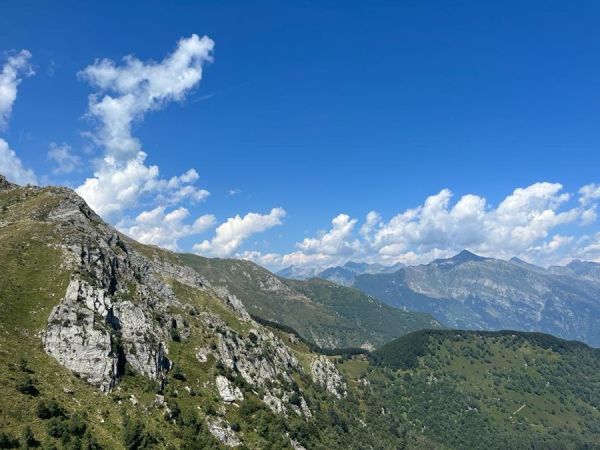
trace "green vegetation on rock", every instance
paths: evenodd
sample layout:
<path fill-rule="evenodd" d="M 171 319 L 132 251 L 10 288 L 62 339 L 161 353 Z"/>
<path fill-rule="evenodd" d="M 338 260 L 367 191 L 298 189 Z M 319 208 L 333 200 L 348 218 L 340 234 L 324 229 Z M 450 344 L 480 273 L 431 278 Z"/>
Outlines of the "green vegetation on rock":
<path fill-rule="evenodd" d="M 212 284 L 226 286 L 229 291 L 240 299 L 252 315 L 292 327 L 303 337 L 325 348 L 361 347 L 374 348 L 386 342 L 415 330 L 439 327 L 439 323 L 427 314 L 408 312 L 389 306 L 355 289 L 344 287 L 328 281 L 317 279 L 302 281 L 278 277 L 252 262 L 228 259 L 211 259 L 189 254 L 180 254 L 182 261 L 195 269 Z"/>

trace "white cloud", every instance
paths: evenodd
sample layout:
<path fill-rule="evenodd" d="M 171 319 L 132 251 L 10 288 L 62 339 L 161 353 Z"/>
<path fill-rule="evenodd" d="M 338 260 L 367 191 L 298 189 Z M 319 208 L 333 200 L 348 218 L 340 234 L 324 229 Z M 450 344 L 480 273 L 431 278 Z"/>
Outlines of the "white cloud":
<path fill-rule="evenodd" d="M 306 238 L 295 245 L 299 250 L 291 253 L 282 255 L 274 253 L 263 254 L 257 251 L 249 251 L 237 254 L 236 257 L 250 260 L 275 270 L 292 265 L 302 267 L 316 267 L 323 268 L 342 263 L 349 259 L 365 256 L 362 253 L 361 242 L 352 235 L 358 219 L 351 219 L 348 215 L 340 214 L 331 221 L 331 230 L 319 232 L 317 238 Z"/>
<path fill-rule="evenodd" d="M 496 206 L 490 205 L 482 196 L 466 194 L 453 203 L 453 193 L 447 188 L 425 199 L 422 205 L 399 212 L 386 222 L 378 212 L 370 212 L 360 228 L 356 231 L 357 220 L 342 214 L 333 219 L 331 229 L 297 243 L 297 251 L 281 255 L 250 252 L 240 255 L 260 263 L 268 263 L 269 267 L 276 269 L 290 265 L 324 267 L 343 263 L 349 260 L 386 263 L 402 262 L 408 264 L 424 263 L 436 258 L 451 256 L 465 248 L 485 256 L 504 258 L 515 256 L 545 265 L 561 261 L 577 253 L 581 246 L 572 236 L 565 236 L 555 232 L 559 227 L 579 223 L 591 223 L 598 198 L 592 185 L 582 189 L 579 203 L 569 207 L 572 196 L 564 192 L 561 184 L 541 182 L 522 188 L 517 188 Z M 595 250 L 594 242 L 586 241 L 588 255 Z"/>
<path fill-rule="evenodd" d="M 193 223 L 186 223 L 186 220 L 189 216 L 189 212 L 186 208 L 180 207 L 167 212 L 165 206 L 159 206 L 151 210 L 142 212 L 130 223 L 122 222 L 118 224 L 118 228 L 126 234 L 145 244 L 157 245 L 172 250 L 178 250 L 178 241 L 183 238 L 200 234 L 206 231 L 215 225 L 216 220 L 214 216 L 209 214 L 200 216 Z"/>
<path fill-rule="evenodd" d="M 18 87 L 22 80 L 21 76 L 32 76 L 34 72 L 29 62 L 31 57 L 31 53 L 25 49 L 13 55 L 8 57 L 6 62 L 0 72 L 0 130 L 6 127 L 11 114 L 13 105 L 16 99 Z"/>
<path fill-rule="evenodd" d="M 81 72 L 80 76 L 99 89 L 98 93 L 91 95 L 89 99 L 89 113 L 100 121 L 100 128 L 97 137 L 117 162 L 128 161 L 136 157 L 141 150 L 141 143 L 131 134 L 132 123 L 136 120 L 141 120 L 147 111 L 161 109 L 167 102 L 183 100 L 189 91 L 197 85 L 202 77 L 204 63 L 212 60 L 214 42 L 206 36 L 201 38 L 194 34 L 190 37 L 180 40 L 175 51 L 158 63 L 152 61 L 143 62 L 132 56 L 125 57 L 122 65 L 118 66 L 110 59 L 99 60 Z"/>
<path fill-rule="evenodd" d="M 598 232 L 592 236 L 585 236 L 579 239 L 579 244 L 580 244 L 575 254 L 575 257 L 583 260 L 595 261 L 600 263 L 600 232 Z"/>
<path fill-rule="evenodd" d="M 199 176 L 195 169 L 190 169 L 182 175 L 172 177 L 167 181 L 162 183 L 163 186 L 169 194 L 168 196 L 161 194 L 156 199 L 161 202 L 174 203 L 178 203 L 187 200 L 191 201 L 193 203 L 197 203 L 206 199 L 210 194 L 207 190 L 201 189 L 193 185 L 199 178 Z"/>
<path fill-rule="evenodd" d="M 269 253 L 263 254 L 258 251 L 245 251 L 235 255 L 236 258 L 252 261 L 264 267 L 281 267 L 281 255 L 274 253 Z"/>
<path fill-rule="evenodd" d="M 27 50 L 23 50 L 13 55 L 8 57 L 0 72 L 0 130 L 5 129 L 11 114 L 13 105 L 17 97 L 18 87 L 22 80 L 21 76 L 32 76 L 34 72 L 30 65 L 29 61 L 31 57 L 31 53 Z M 0 138 L 0 174 L 6 175 L 7 179 L 18 184 L 37 184 L 37 179 L 34 173 L 31 169 L 25 168 L 21 160 L 5 140 Z"/>
<path fill-rule="evenodd" d="M 90 96 L 88 115 L 97 121 L 98 127 L 93 136 L 96 143 L 104 147 L 105 153 L 92 178 L 88 178 L 76 191 L 100 214 L 109 217 L 125 209 L 136 205 L 141 197 L 155 195 L 154 202 L 173 204 L 186 200 L 197 202 L 206 198 L 209 193 L 192 185 L 198 178 L 196 171 L 192 169 L 184 174 L 167 180 L 159 178 L 158 166 L 146 166 L 145 161 L 147 156 L 140 142 L 132 133 L 133 124 L 142 120 L 147 112 L 160 109 L 170 102 L 184 100 L 186 96 L 202 79 L 203 65 L 212 60 L 214 42 L 206 36 L 201 38 L 195 35 L 179 40 L 176 50 L 159 62 L 143 62 L 132 56 L 125 57 L 121 66 L 108 59 L 99 60 L 82 71 L 79 75 L 99 90 Z"/>
<path fill-rule="evenodd" d="M 306 238 L 296 246 L 305 254 L 318 254 L 333 255 L 340 256 L 353 254 L 359 247 L 359 240 L 350 238 L 358 219 L 351 219 L 347 214 L 340 214 L 331 221 L 332 227 L 328 232 L 324 231 L 320 232 L 317 238 Z"/>
<path fill-rule="evenodd" d="M 579 191 L 580 197 L 579 201 L 584 205 L 588 205 L 595 201 L 600 200 L 600 184 L 589 184 L 582 187 Z"/>
<path fill-rule="evenodd" d="M 96 212 L 105 217 L 110 217 L 116 213 L 135 205 L 142 194 L 147 194 L 153 191 L 158 180 L 159 171 L 157 166 L 144 166 L 145 155 L 138 155 L 138 157 L 124 164 L 117 165 L 112 158 L 107 157 L 92 178 L 88 178 L 83 185 L 77 188 L 77 192 L 81 195 Z"/>
<path fill-rule="evenodd" d="M 248 237 L 255 234 L 281 224 L 286 212 L 281 208 L 273 208 L 269 214 L 248 213 L 243 217 L 237 215 L 229 219 L 217 227 L 215 235 L 210 241 L 206 240 L 201 243 L 194 245 L 193 250 L 200 254 L 208 256 L 227 257 L 232 255 Z"/>
<path fill-rule="evenodd" d="M 582 215 L 581 220 L 581 224 L 585 226 L 595 222 L 597 218 L 596 205 L 600 197 L 600 184 L 589 184 L 582 187 L 579 191 L 580 196 L 579 201 L 581 203 L 582 207 L 586 208 Z"/>
<path fill-rule="evenodd" d="M 597 218 L 596 205 L 593 205 L 587 209 L 584 210 L 581 215 L 581 219 L 580 223 L 584 226 L 589 225 L 595 222 Z"/>
<path fill-rule="evenodd" d="M 383 223 L 369 236 L 374 248 L 384 258 L 402 260 L 405 253 L 427 254 L 432 251 L 441 251 L 454 252 L 466 248 L 485 254 L 500 257 L 509 257 L 524 252 L 537 242 L 546 238 L 551 230 L 560 225 L 573 222 L 580 217 L 582 210 L 576 207 L 564 210 L 559 210 L 570 198 L 569 194 L 562 193 L 562 185 L 554 183 L 536 183 L 525 188 L 517 188 L 495 208 L 489 206 L 484 198 L 471 194 L 463 196 L 452 207 L 451 202 L 452 193 L 446 189 L 435 195 L 428 197 L 423 205 L 396 215 L 387 223 Z"/>
<path fill-rule="evenodd" d="M 70 146 L 66 144 L 59 145 L 55 143 L 51 143 L 47 156 L 47 159 L 53 161 L 56 165 L 52 172 L 55 174 L 67 174 L 72 172 L 82 165 L 80 157 L 72 152 L 72 150 Z"/>
<path fill-rule="evenodd" d="M 13 150 L 11 149 L 6 141 L 0 138 L 0 173 L 6 176 L 8 180 L 18 184 L 37 184 L 37 180 L 33 171 L 24 167 L 21 161 Z"/>

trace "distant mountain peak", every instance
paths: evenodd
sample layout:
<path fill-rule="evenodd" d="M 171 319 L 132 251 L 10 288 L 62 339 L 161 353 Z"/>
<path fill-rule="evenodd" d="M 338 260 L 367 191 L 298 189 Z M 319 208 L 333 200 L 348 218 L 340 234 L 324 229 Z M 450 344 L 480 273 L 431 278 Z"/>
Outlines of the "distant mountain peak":
<path fill-rule="evenodd" d="M 366 263 L 364 263 L 353 261 L 348 261 L 341 267 L 343 267 L 351 269 L 362 269 L 365 267 Z"/>
<path fill-rule="evenodd" d="M 463 249 L 463 250 L 453 257 L 452 259 L 457 260 L 482 260 L 487 259 L 474 253 L 466 249 Z"/>
<path fill-rule="evenodd" d="M 600 264 L 592 261 L 584 261 L 579 259 L 575 259 L 566 265 L 571 268 L 578 267 L 591 267 L 600 266 Z"/>
<path fill-rule="evenodd" d="M 437 266 L 453 266 L 473 261 L 482 261 L 490 259 L 475 254 L 465 249 L 460 252 L 452 257 L 448 258 L 443 258 L 434 260 L 429 264 Z"/>

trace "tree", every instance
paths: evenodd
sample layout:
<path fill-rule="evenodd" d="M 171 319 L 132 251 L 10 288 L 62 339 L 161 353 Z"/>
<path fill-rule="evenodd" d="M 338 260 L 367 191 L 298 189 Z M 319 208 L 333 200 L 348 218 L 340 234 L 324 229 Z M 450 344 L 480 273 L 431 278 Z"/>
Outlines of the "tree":
<path fill-rule="evenodd" d="M 128 450 L 139 450 L 151 448 L 157 441 L 155 437 L 146 431 L 141 421 L 137 420 L 131 420 L 125 417 L 123 432 L 123 443 Z"/>

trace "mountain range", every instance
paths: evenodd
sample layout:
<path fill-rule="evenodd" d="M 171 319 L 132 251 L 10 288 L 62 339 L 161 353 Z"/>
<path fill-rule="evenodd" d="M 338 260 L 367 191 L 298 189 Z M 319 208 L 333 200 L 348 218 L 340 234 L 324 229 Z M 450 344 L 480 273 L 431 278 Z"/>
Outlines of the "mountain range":
<path fill-rule="evenodd" d="M 307 280 L 313 278 L 319 278 L 328 280 L 344 286 L 351 286 L 356 275 L 365 274 L 393 273 L 406 265 L 399 263 L 389 266 L 377 263 L 372 263 L 348 261 L 344 265 L 331 267 L 322 270 L 318 268 L 294 266 L 294 265 L 289 266 L 277 272 L 277 275 L 281 277 L 300 280 Z"/>
<path fill-rule="evenodd" d="M 390 305 L 403 309 L 430 313 L 445 326 L 455 328 L 490 330 L 508 329 L 545 332 L 568 339 L 580 340 L 595 346 L 600 346 L 600 263 L 574 261 L 565 266 L 539 267 L 514 258 L 509 261 L 482 257 L 465 250 L 451 258 L 439 259 L 423 265 L 403 267 L 391 273 L 357 273 L 347 277 L 344 284 L 357 288 Z M 339 267 L 320 272 L 318 276 L 338 281 Z"/>
<path fill-rule="evenodd" d="M 418 449 L 597 448 L 600 437 L 600 356 L 597 349 L 544 334 L 511 331 L 487 332 L 441 329 L 430 315 L 393 309 L 361 291 L 318 279 L 303 281 L 282 279 L 249 262 L 206 258 L 172 252 L 137 242 L 106 224 L 73 190 L 57 187 L 15 186 L 0 176 L 0 367 L 0 448 L 87 449 L 294 449 Z M 594 285 L 595 266 L 576 264 L 565 273 L 551 275 L 562 280 L 576 279 Z M 460 258 L 435 262 L 438 271 L 489 261 L 464 253 Z M 391 274 L 361 274 L 356 277 L 395 276 L 408 267 Z M 360 345 L 368 348 L 335 349 L 333 345 Z"/>

